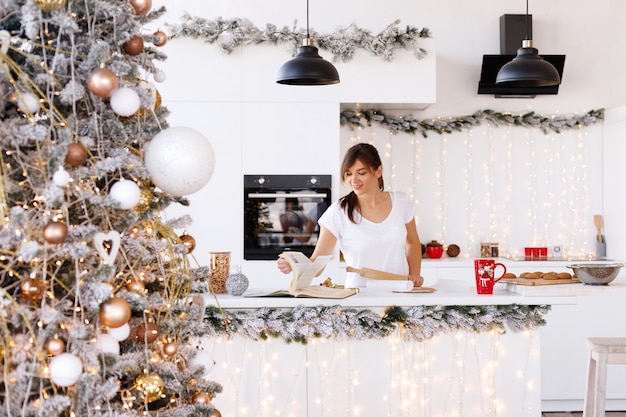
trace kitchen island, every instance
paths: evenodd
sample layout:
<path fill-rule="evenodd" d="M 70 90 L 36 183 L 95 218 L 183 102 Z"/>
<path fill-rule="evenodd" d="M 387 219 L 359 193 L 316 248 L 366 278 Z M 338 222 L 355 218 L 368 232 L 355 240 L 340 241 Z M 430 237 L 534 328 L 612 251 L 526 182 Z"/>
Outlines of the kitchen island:
<path fill-rule="evenodd" d="M 213 401 L 223 416 L 436 416 L 541 416 L 539 325 L 544 318 L 549 322 L 551 306 L 576 304 L 578 298 L 572 295 L 528 296 L 519 294 L 506 286 L 498 286 L 492 295 L 477 295 L 472 281 L 438 280 L 435 293 L 406 294 L 363 290 L 356 295 L 340 300 L 297 298 L 249 298 L 206 294 L 207 324 L 215 329 L 214 336 L 201 341 L 201 345 L 216 361 L 209 377 L 223 385 L 224 391 Z"/>

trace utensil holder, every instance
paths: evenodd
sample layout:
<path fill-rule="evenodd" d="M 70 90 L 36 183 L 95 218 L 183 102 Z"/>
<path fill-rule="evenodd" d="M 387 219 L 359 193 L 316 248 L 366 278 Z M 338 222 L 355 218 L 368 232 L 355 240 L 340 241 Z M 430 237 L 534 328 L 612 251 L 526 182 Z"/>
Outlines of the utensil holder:
<path fill-rule="evenodd" d="M 604 236 L 602 236 L 603 241 L 601 242 L 596 242 L 596 249 L 597 257 L 602 258 L 606 257 L 606 242 L 604 238 Z"/>

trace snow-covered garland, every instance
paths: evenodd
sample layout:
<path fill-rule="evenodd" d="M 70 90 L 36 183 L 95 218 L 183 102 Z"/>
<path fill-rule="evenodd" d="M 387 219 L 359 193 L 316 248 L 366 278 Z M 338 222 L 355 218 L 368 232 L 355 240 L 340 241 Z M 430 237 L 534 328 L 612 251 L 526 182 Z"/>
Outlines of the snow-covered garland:
<path fill-rule="evenodd" d="M 306 29 L 296 27 L 297 20 L 291 28 L 285 26 L 280 29 L 275 25 L 267 23 L 265 29 L 256 28 L 249 20 L 242 18 L 224 19 L 220 17 L 214 20 L 210 20 L 185 14 L 182 18 L 183 24 L 168 25 L 171 31 L 170 38 L 183 37 L 200 38 L 211 44 L 219 41 L 219 45 L 225 53 L 230 53 L 239 46 L 264 43 L 268 42 L 272 44 L 285 43 L 291 43 L 295 52 L 298 46 L 302 45 L 302 40 L 306 38 Z M 349 61 L 357 48 L 363 49 L 372 55 L 381 57 L 386 61 L 391 61 L 397 48 L 412 50 L 415 56 L 421 60 L 428 52 L 418 45 L 418 40 L 432 37 L 428 28 L 421 29 L 408 25 L 404 28 L 399 27 L 400 20 L 396 20 L 379 33 L 374 34 L 353 24 L 329 34 L 321 34 L 309 29 L 310 37 L 314 39 L 317 47 L 331 52 L 336 60 Z"/>
<path fill-rule="evenodd" d="M 294 342 L 305 344 L 311 339 L 322 338 L 333 338 L 340 340 L 380 339 L 388 336 L 402 326 L 402 337 L 407 340 L 423 341 L 438 335 L 456 331 L 483 332 L 496 331 L 503 333 L 508 329 L 514 332 L 529 330 L 545 325 L 544 315 L 552 308 L 548 305 L 514 305 L 461 306 L 418 306 L 406 308 L 395 306 L 388 307 L 383 316 L 368 309 L 357 309 L 338 306 L 327 306 L 307 307 L 300 305 L 290 310 L 266 307 L 255 310 L 225 310 L 212 306 L 207 307 L 203 321 L 208 325 L 209 336 L 231 335 L 235 333 L 254 340 L 265 340 L 271 338 L 279 338 L 289 343 Z"/>
<path fill-rule="evenodd" d="M 545 134 L 550 130 L 559 133 L 563 130 L 577 128 L 590 125 L 604 118 L 604 109 L 592 110 L 583 115 L 575 116 L 556 115 L 546 116 L 538 115 L 533 112 L 517 115 L 506 112 L 499 112 L 492 110 L 479 110 L 471 115 L 455 117 L 442 117 L 435 119 L 427 119 L 419 120 L 411 114 L 400 116 L 388 114 L 376 109 L 369 109 L 365 110 L 345 110 L 340 113 L 340 125 L 347 125 L 351 128 L 370 126 L 374 122 L 383 125 L 393 134 L 401 132 L 413 134 L 419 133 L 426 139 L 428 130 L 439 134 L 450 133 L 464 129 L 469 129 L 485 120 L 495 125 L 505 124 L 524 127 L 541 128 Z"/>

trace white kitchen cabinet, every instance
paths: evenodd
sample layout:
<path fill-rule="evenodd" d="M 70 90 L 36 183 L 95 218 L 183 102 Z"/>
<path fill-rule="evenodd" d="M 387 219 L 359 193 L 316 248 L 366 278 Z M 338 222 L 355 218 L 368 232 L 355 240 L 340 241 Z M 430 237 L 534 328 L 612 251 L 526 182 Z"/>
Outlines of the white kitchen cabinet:
<path fill-rule="evenodd" d="M 541 329 L 541 339 L 542 355 L 541 359 L 542 379 L 542 407 L 544 411 L 582 411 L 587 378 L 587 367 L 589 352 L 586 342 L 586 337 L 626 337 L 626 306 L 624 294 L 619 295 L 589 296 L 578 297 L 577 305 L 553 306 L 547 317 L 547 326 Z M 606 410 L 626 410 L 626 373 L 623 366 L 609 365 L 607 375 Z"/>
<path fill-rule="evenodd" d="M 626 294 L 623 289 L 626 282 L 626 273 L 623 268 L 617 279 L 609 286 L 596 287 L 579 284 L 569 284 L 522 288 L 527 295 L 546 295 L 571 294 L 577 297 L 577 303 L 568 305 L 553 305 L 550 313 L 546 316 L 547 325 L 541 328 L 541 394 L 543 411 L 582 411 L 587 377 L 588 349 L 586 343 L 586 337 L 626 337 Z M 423 263 L 423 276 L 435 286 L 437 280 L 446 278 L 457 280 L 464 285 L 473 285 L 473 259 L 443 258 L 439 260 L 425 259 Z M 609 365 L 607 380 L 607 410 L 626 410 L 626 374 L 623 367 Z M 523 272 L 543 271 L 572 272 L 566 266 L 581 261 L 513 261 L 501 258 L 497 261 L 504 263 L 509 271 L 518 275 Z"/>

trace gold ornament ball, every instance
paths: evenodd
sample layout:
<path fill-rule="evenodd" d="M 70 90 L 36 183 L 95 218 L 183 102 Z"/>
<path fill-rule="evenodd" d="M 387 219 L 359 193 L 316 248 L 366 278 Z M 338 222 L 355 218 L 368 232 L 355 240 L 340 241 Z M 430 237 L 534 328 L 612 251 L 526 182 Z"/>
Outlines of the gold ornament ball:
<path fill-rule="evenodd" d="M 214 409 L 212 413 L 208 416 L 211 417 L 222 417 L 221 413 L 218 409 Z"/>
<path fill-rule="evenodd" d="M 176 343 L 172 342 L 168 342 L 163 345 L 163 352 L 166 356 L 171 357 L 173 357 L 178 351 L 178 346 Z"/>
<path fill-rule="evenodd" d="M 88 156 L 88 152 L 86 148 L 83 144 L 79 143 L 70 143 L 67 147 L 67 153 L 64 161 L 73 167 L 77 167 L 83 164 L 87 160 Z"/>
<path fill-rule="evenodd" d="M 160 47 L 164 46 L 167 42 L 168 38 L 167 34 L 160 30 L 157 31 L 152 34 L 158 39 L 154 42 L 154 46 Z"/>
<path fill-rule="evenodd" d="M 179 237 L 183 245 L 187 247 L 188 251 L 188 253 L 192 253 L 196 246 L 196 242 L 194 238 L 190 235 L 189 235 L 185 233 Z"/>
<path fill-rule="evenodd" d="M 131 0 L 129 1 L 131 5 L 135 10 L 135 14 L 141 16 L 146 15 L 149 11 L 152 5 L 152 0 Z"/>
<path fill-rule="evenodd" d="M 152 343 L 157 339 L 159 335 L 159 331 L 158 327 L 155 323 L 151 322 L 144 323 L 138 325 L 135 331 L 138 340 L 145 343 Z"/>
<path fill-rule="evenodd" d="M 141 401 L 149 403 L 156 401 L 162 397 L 165 387 L 162 378 L 157 373 L 151 372 L 149 373 L 140 375 L 135 379 L 134 384 L 135 389 L 140 393 Z"/>
<path fill-rule="evenodd" d="M 54 356 L 64 352 L 65 350 L 65 342 L 60 338 L 56 337 L 48 340 L 46 344 L 46 350 L 48 354 Z"/>
<path fill-rule="evenodd" d="M 53 244 L 58 244 L 62 243 L 67 239 L 68 233 L 68 228 L 66 224 L 61 222 L 50 222 L 44 227 L 43 232 L 43 236 L 46 242 Z"/>
<path fill-rule="evenodd" d="M 134 211 L 138 214 L 143 214 L 149 209 L 153 199 L 153 194 L 151 189 L 146 187 L 142 187 L 140 193 L 140 198 L 138 203 L 134 207 Z"/>
<path fill-rule="evenodd" d="M 120 327 L 129 322 L 131 315 L 131 309 L 127 301 L 119 297 L 114 297 L 109 300 L 101 304 L 99 315 L 100 321 L 106 326 L 115 328 Z"/>
<path fill-rule="evenodd" d="M 66 5 L 66 0 L 35 0 L 35 4 L 40 10 L 48 12 L 55 11 L 60 9 Z"/>
<path fill-rule="evenodd" d="M 143 40 L 139 35 L 135 35 L 123 44 L 123 49 L 125 53 L 129 55 L 134 56 L 138 55 L 144 51 L 144 45 Z"/>
<path fill-rule="evenodd" d="M 42 300 L 45 293 L 45 284 L 42 278 L 27 278 L 21 280 L 20 286 L 21 292 L 21 299 L 25 301 L 32 302 L 38 302 Z"/>
<path fill-rule="evenodd" d="M 119 83 L 119 79 L 115 73 L 111 70 L 106 68 L 100 68 L 93 71 L 88 77 L 87 82 L 88 89 L 95 95 L 102 98 L 109 98 L 115 91 L 118 87 Z"/>

